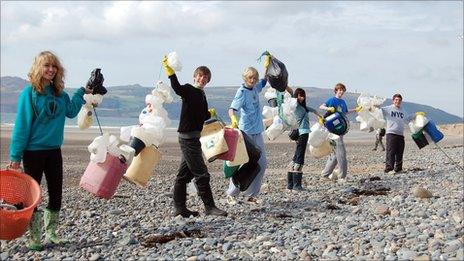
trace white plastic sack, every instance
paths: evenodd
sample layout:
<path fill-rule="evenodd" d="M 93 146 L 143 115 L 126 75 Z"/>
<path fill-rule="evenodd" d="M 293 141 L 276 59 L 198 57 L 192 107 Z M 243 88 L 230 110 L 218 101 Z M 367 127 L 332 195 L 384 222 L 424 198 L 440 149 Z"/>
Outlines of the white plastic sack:
<path fill-rule="evenodd" d="M 90 156 L 90 160 L 96 163 L 101 163 L 105 161 L 106 160 L 107 148 L 109 144 L 109 133 L 105 133 L 101 136 L 99 136 L 94 139 L 90 145 L 88 145 L 88 150 L 91 154 Z"/>
<path fill-rule="evenodd" d="M 167 56 L 167 61 L 169 66 L 175 71 L 181 71 L 182 69 L 182 65 L 179 59 L 178 54 L 174 51 L 172 52 L 170 52 Z"/>
<path fill-rule="evenodd" d="M 155 95 L 155 93 L 159 93 L 164 99 L 164 103 L 171 103 L 173 100 L 173 98 L 171 94 L 171 90 L 169 86 L 167 85 L 162 81 L 158 81 L 157 84 L 156 88 L 152 91 L 152 95 Z"/>
<path fill-rule="evenodd" d="M 109 154 L 110 154 L 118 158 L 121 153 L 119 148 L 119 144 L 120 142 L 119 138 L 113 135 L 110 135 L 109 137 L 109 141 L 107 149 Z"/>
<path fill-rule="evenodd" d="M 311 155 L 317 159 L 329 155 L 332 151 L 333 149 L 331 145 L 329 140 L 326 140 L 319 145 L 321 146 L 315 147 L 311 145 L 309 147 Z"/>
<path fill-rule="evenodd" d="M 93 107 L 88 105 L 83 105 L 80 110 L 77 117 L 77 121 L 78 125 L 81 130 L 88 129 L 93 123 L 93 113 L 92 111 Z"/>
<path fill-rule="evenodd" d="M 145 99 L 145 103 L 148 104 L 149 104 L 154 108 L 160 108 L 164 102 L 164 97 L 160 95 L 156 95 L 158 94 L 156 92 L 155 95 L 150 94 L 146 95 Z"/>
<path fill-rule="evenodd" d="M 125 126 L 120 128 L 120 140 L 125 142 L 129 142 L 131 134 L 131 132 L 132 128 L 137 126 L 138 125 L 133 125 L 131 126 Z"/>
<path fill-rule="evenodd" d="M 165 129 L 164 127 L 162 128 L 152 125 L 148 123 L 141 126 L 146 130 L 147 134 L 148 133 L 151 135 L 152 139 L 151 141 L 153 146 L 159 147 L 165 140 Z"/>
<path fill-rule="evenodd" d="M 268 100 L 272 99 L 277 98 L 277 94 L 276 89 L 269 87 L 264 94 L 264 98 L 265 96 L 266 100 Z"/>
<path fill-rule="evenodd" d="M 276 116 L 278 115 L 278 109 L 277 107 L 263 106 L 262 114 L 264 119 L 272 119 Z"/>
<path fill-rule="evenodd" d="M 94 94 L 96 95 L 90 94 L 84 94 L 83 98 L 86 102 L 86 105 L 94 105 L 94 106 L 98 105 L 102 102 L 103 98 L 103 95 L 99 94 Z"/>
<path fill-rule="evenodd" d="M 266 129 L 265 133 L 266 135 L 271 141 L 275 139 L 283 133 L 284 129 L 284 125 L 282 119 L 281 119 L 277 116 L 275 116 L 272 124 Z"/>
<path fill-rule="evenodd" d="M 381 97 L 375 96 L 371 96 L 368 94 L 361 93 L 359 97 L 357 98 L 357 102 L 358 106 L 362 106 L 364 110 L 365 109 L 371 109 L 374 107 L 378 107 L 385 102 L 386 99 Z"/>
<path fill-rule="evenodd" d="M 358 99 L 358 105 L 363 107 L 358 113 L 356 119 L 360 124 L 360 131 L 370 131 L 371 128 L 377 129 L 385 127 L 386 122 L 383 116 L 382 111 L 378 106 L 385 100 L 375 96 L 371 97 L 362 94 Z"/>
<path fill-rule="evenodd" d="M 131 136 L 134 137 L 138 138 L 140 140 L 147 146 L 154 144 L 156 141 L 155 133 L 148 128 L 148 130 L 140 126 L 136 127 L 131 129 Z"/>
<path fill-rule="evenodd" d="M 320 125 L 319 123 L 315 123 L 311 128 L 311 132 L 309 133 L 308 140 L 309 145 L 316 147 L 320 146 L 322 143 L 328 139 L 330 133 L 325 127 Z"/>

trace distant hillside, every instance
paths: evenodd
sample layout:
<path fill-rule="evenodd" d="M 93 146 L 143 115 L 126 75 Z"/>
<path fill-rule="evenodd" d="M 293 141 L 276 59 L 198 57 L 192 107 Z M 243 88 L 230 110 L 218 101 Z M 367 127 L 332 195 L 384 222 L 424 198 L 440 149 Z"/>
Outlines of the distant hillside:
<path fill-rule="evenodd" d="M 137 84 L 125 86 L 116 86 L 108 87 L 108 92 L 105 96 L 102 103 L 98 108 L 99 116 L 128 117 L 132 117 L 137 118 L 140 112 L 145 106 L 145 97 L 154 87 L 144 87 Z M 18 77 L 7 77 L 1 77 L 1 84 L 0 88 L 1 92 L 0 107 L 1 112 L 16 112 L 17 97 L 27 81 Z M 228 122 L 227 111 L 238 87 L 217 87 L 207 86 L 205 90 L 208 99 L 209 107 L 215 107 L 218 111 L 220 116 Z M 409 112 L 424 111 L 430 119 L 433 119 L 437 124 L 462 123 L 463 119 L 439 109 L 430 106 L 408 102 L 404 102 L 403 105 L 405 110 Z M 324 89 L 312 87 L 303 87 L 307 93 L 309 102 L 308 106 L 316 108 L 328 98 L 333 95 L 332 89 Z M 178 119 L 180 114 L 180 98 L 173 93 L 174 98 L 174 102 L 170 104 L 166 104 L 165 107 L 172 119 Z M 353 93 L 347 92 L 344 97 L 349 108 L 354 108 L 359 93 Z M 262 106 L 267 104 L 262 94 L 260 97 Z M 66 89 L 69 94 L 75 91 L 72 89 Z M 349 119 L 354 120 L 355 114 L 351 114 Z M 387 99 L 386 104 L 391 104 L 391 99 Z"/>

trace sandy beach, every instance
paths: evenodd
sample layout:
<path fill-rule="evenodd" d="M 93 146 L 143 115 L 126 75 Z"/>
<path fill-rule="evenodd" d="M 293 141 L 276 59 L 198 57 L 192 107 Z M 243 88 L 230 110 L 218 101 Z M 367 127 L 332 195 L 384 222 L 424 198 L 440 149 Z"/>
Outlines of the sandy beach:
<path fill-rule="evenodd" d="M 229 213 L 228 217 L 171 218 L 171 191 L 181 156 L 175 129 L 169 129 L 167 142 L 160 147 L 162 157 L 147 188 L 137 187 L 123 180 L 118 187 L 118 197 L 108 200 L 98 199 L 77 185 L 89 161 L 87 146 L 100 132 L 95 128 L 82 131 L 76 128 L 66 128 L 63 152 L 65 179 L 61 233 L 71 239 L 71 244 L 49 247 L 44 251 L 31 253 L 24 247 L 26 236 L 8 242 L 2 241 L 1 259 L 67 259 L 111 260 L 120 259 L 166 260 L 177 259 L 197 260 L 238 259 L 252 260 L 273 259 L 329 260 L 412 259 L 417 258 L 450 260 L 463 258 L 464 245 L 463 210 L 463 173 L 442 153 L 432 144 L 419 150 L 407 132 L 403 174 L 383 174 L 385 152 L 372 150 L 376 134 L 361 132 L 354 125 L 345 138 L 349 166 L 347 182 L 343 183 L 323 179 L 320 174 L 327 158 L 314 159 L 307 150 L 303 181 L 306 192 L 290 193 L 285 189 L 286 168 L 293 155 L 295 144 L 284 134 L 274 141 L 266 141 L 268 165 L 259 205 L 246 204 L 241 197 L 238 205 L 228 205 L 224 196 L 228 183 L 222 172 L 222 160 L 207 164 L 217 205 Z M 438 145 L 463 167 L 463 124 L 440 126 L 446 137 Z M 11 126 L 1 126 L 1 164 L 4 168 L 8 162 Z M 164 243 L 150 244 L 150 237 L 196 230 L 196 236 L 191 235 Z M 197 195 L 189 195 L 188 207 L 203 212 L 203 206 Z M 431 198 L 419 198 L 412 193 L 417 186 L 424 188 L 432 194 Z M 357 191 L 379 191 L 382 187 L 386 193 L 377 195 L 353 194 Z M 119 134 L 119 128 L 107 128 L 111 134 Z M 47 195 L 40 207 L 46 207 Z M 45 192 L 47 186 L 41 182 Z"/>

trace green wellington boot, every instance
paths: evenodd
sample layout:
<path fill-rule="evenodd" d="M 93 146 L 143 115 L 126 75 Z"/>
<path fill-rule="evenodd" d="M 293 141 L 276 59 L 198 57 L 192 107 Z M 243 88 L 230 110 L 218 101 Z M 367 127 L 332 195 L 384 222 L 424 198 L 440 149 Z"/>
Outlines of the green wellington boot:
<path fill-rule="evenodd" d="M 43 250 L 43 245 L 42 247 L 41 241 L 42 231 L 41 216 L 39 211 L 34 211 L 30 222 L 28 226 L 29 233 L 27 246 L 30 250 L 39 251 Z"/>
<path fill-rule="evenodd" d="M 45 241 L 48 242 L 55 244 L 60 244 L 69 242 L 68 241 L 68 240 L 60 238 L 56 235 L 56 231 L 59 223 L 59 211 L 53 211 L 45 208 L 44 215 L 45 237 Z"/>

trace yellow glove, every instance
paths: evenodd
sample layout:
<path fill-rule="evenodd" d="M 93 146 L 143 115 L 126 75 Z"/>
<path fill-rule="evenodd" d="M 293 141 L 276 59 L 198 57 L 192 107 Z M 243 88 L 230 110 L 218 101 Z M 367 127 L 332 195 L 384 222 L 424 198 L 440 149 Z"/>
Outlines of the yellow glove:
<path fill-rule="evenodd" d="M 328 106 L 327 111 L 331 113 L 335 113 L 335 111 L 336 111 L 334 107 L 329 107 Z"/>
<path fill-rule="evenodd" d="M 323 117 L 318 117 L 318 121 L 321 126 L 324 126 L 325 121 Z"/>
<path fill-rule="evenodd" d="M 217 112 L 216 112 L 215 108 L 211 108 L 207 110 L 209 111 L 211 118 L 212 118 L 217 116 Z"/>
<path fill-rule="evenodd" d="M 236 115 L 232 115 L 231 117 L 230 115 L 231 122 L 230 126 L 232 127 L 230 128 L 238 128 L 238 120 Z"/>
<path fill-rule="evenodd" d="M 416 112 L 415 115 L 418 116 L 418 115 L 425 116 L 425 112 Z"/>
<path fill-rule="evenodd" d="M 164 56 L 163 61 L 162 59 L 162 64 L 165 72 L 168 77 L 174 75 L 175 73 L 173 69 L 168 65 L 168 61 L 166 60 L 168 60 L 167 56 Z"/>
<path fill-rule="evenodd" d="M 354 110 L 357 112 L 361 111 L 362 110 L 362 106 L 357 106 Z"/>
<path fill-rule="evenodd" d="M 264 68 L 267 69 L 269 67 L 270 63 L 270 55 L 265 55 L 264 60 Z"/>

